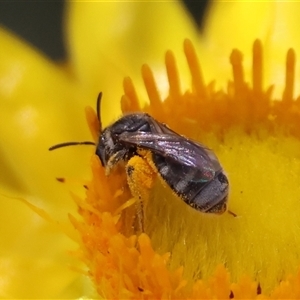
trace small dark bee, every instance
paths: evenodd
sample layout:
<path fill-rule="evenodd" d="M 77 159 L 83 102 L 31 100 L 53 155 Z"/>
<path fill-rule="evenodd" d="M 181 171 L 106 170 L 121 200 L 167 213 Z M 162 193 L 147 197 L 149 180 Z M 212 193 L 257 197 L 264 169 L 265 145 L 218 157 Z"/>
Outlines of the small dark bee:
<path fill-rule="evenodd" d="M 126 164 L 133 156 L 142 156 L 141 150 L 145 150 L 151 153 L 151 159 L 158 173 L 177 195 L 189 205 L 197 210 L 206 213 L 213 213 L 220 214 L 226 211 L 227 207 L 229 185 L 228 180 L 215 154 L 205 146 L 182 136 L 170 129 L 164 124 L 157 121 L 149 115 L 145 113 L 133 113 L 124 116 L 111 125 L 105 128 L 100 134 L 98 142 L 96 146 L 96 154 L 100 159 L 108 174 L 112 168 L 122 162 Z M 64 146 L 80 144 L 95 144 L 91 142 L 72 142 L 55 145 L 48 150 L 52 150 Z M 100 123 L 100 114 L 99 109 L 100 105 L 101 93 L 98 99 L 98 118 Z M 130 171 L 126 174 L 130 177 Z"/>
<path fill-rule="evenodd" d="M 186 138 L 176 133 L 163 124 L 155 120 L 149 115 L 145 113 L 137 113 L 124 116 L 110 126 L 105 129 L 100 136 L 96 151 L 103 165 L 110 170 L 115 165 L 122 161 L 126 162 L 135 155 L 138 155 L 138 149 L 142 149 L 149 150 L 152 155 L 152 159 L 158 172 L 164 180 L 172 189 L 176 194 L 192 207 L 202 212 L 211 213 L 222 213 L 226 210 L 226 206 L 228 195 L 228 181 L 217 158 L 213 152 L 202 145 Z"/>

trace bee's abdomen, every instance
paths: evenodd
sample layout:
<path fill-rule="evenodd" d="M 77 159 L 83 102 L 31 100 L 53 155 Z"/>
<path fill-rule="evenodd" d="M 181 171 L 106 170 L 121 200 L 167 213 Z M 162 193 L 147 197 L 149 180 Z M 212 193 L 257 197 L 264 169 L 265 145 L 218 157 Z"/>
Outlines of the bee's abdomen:
<path fill-rule="evenodd" d="M 193 208 L 203 212 L 212 212 L 212 208 L 227 201 L 228 187 L 228 180 L 224 173 L 221 170 L 211 181 L 203 180 L 201 176 L 201 171 L 190 167 L 167 159 L 159 155 L 153 154 L 153 161 L 159 173 L 164 180 L 177 195 Z"/>
<path fill-rule="evenodd" d="M 175 162 L 171 162 L 163 157 L 153 154 L 153 160 L 155 165 L 158 171 L 161 176 L 165 181 L 172 189 L 175 193 L 186 200 L 195 198 L 207 183 L 207 182 L 201 180 L 199 176 L 199 172 L 197 169 L 186 166 Z"/>

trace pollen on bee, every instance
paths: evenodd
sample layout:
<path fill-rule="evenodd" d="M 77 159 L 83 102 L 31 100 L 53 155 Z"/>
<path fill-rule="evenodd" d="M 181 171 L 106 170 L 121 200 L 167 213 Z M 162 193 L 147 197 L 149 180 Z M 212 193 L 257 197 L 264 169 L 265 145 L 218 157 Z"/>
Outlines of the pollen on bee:
<path fill-rule="evenodd" d="M 156 173 L 151 165 L 150 166 L 146 159 L 139 156 L 133 156 L 128 162 L 126 166 L 127 177 L 127 181 L 130 188 L 131 192 L 136 199 L 139 199 L 146 203 L 149 198 L 149 194 L 154 182 L 156 177 Z"/>

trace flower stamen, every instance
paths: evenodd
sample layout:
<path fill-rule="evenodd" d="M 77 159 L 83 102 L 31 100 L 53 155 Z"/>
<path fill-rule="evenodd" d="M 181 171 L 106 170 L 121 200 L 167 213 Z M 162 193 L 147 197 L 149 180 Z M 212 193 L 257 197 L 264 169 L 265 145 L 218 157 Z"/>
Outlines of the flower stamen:
<path fill-rule="evenodd" d="M 296 59 L 294 50 L 293 49 L 289 49 L 287 54 L 286 61 L 286 72 L 285 85 L 285 89 L 283 95 L 283 101 L 287 106 L 291 106 L 293 99 L 294 86 L 295 78 L 295 63 Z"/>
<path fill-rule="evenodd" d="M 177 67 L 175 58 L 173 52 L 169 50 L 169 51 L 166 52 L 165 59 L 165 63 L 168 77 L 169 87 L 169 93 L 170 97 L 177 98 L 181 96 L 180 80 Z"/>
<path fill-rule="evenodd" d="M 98 142 L 99 135 L 100 129 L 100 124 L 97 115 L 95 111 L 92 107 L 87 106 L 85 109 L 85 114 L 88 126 L 91 133 L 94 141 L 97 142 Z"/>
<path fill-rule="evenodd" d="M 140 111 L 140 107 L 138 97 L 133 83 L 130 77 L 125 77 L 123 81 L 123 84 L 124 94 L 122 97 L 121 102 L 122 113 L 129 112 Z"/>
<path fill-rule="evenodd" d="M 239 50 L 235 49 L 232 52 L 230 57 L 230 61 L 232 65 L 233 74 L 234 82 L 235 94 L 237 97 L 245 95 L 243 93 L 243 92 L 245 88 L 244 73 L 243 67 L 242 64 L 242 54 Z"/>
<path fill-rule="evenodd" d="M 187 61 L 190 71 L 192 78 L 192 84 L 196 94 L 198 95 L 200 99 L 205 98 L 206 98 L 206 90 L 204 80 L 202 75 L 201 68 L 196 51 L 192 43 L 188 38 L 184 42 L 184 50 Z"/>
<path fill-rule="evenodd" d="M 260 40 L 255 40 L 253 47 L 253 55 L 252 70 L 252 74 L 253 92 L 256 94 L 262 94 L 263 84 L 263 62 L 262 49 L 262 45 Z"/>
<path fill-rule="evenodd" d="M 150 101 L 151 110 L 155 111 L 159 111 L 163 110 L 162 101 L 161 97 L 157 88 L 153 73 L 149 66 L 145 63 L 142 67 L 142 75 L 148 96 L 148 97 Z"/>

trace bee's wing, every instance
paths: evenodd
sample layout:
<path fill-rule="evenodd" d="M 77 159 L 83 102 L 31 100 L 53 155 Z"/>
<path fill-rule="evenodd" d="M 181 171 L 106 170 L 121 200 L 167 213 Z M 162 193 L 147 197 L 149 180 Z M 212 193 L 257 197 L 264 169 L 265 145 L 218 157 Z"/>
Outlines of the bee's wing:
<path fill-rule="evenodd" d="M 135 133 L 125 133 L 120 135 L 120 142 L 133 145 L 140 148 L 149 150 L 166 158 L 189 167 L 200 169 L 204 172 L 207 179 L 214 179 L 215 173 L 222 169 L 217 158 L 212 151 L 206 148 L 202 145 L 185 138 L 182 136 L 175 134 L 170 134 L 137 132 Z"/>

